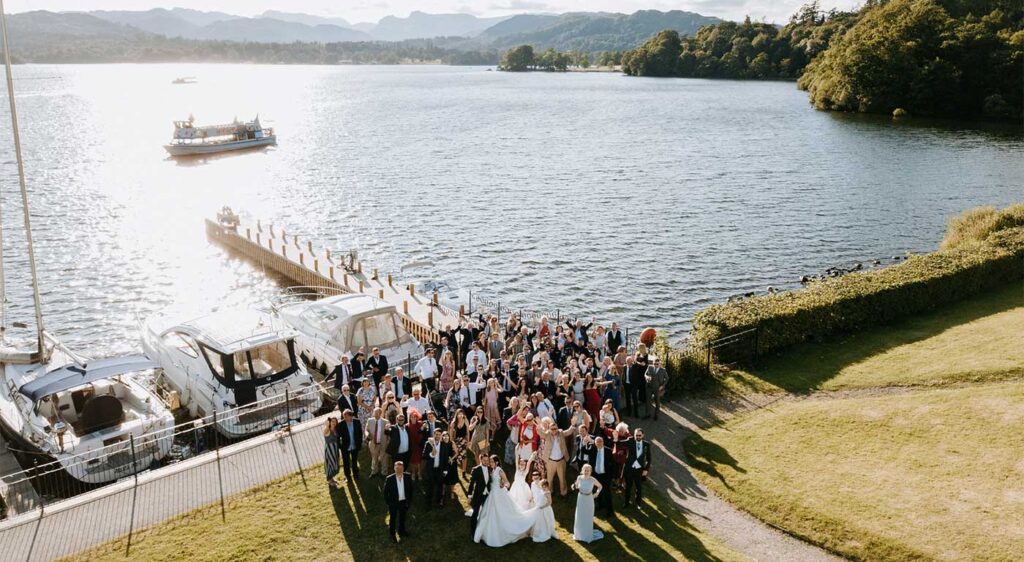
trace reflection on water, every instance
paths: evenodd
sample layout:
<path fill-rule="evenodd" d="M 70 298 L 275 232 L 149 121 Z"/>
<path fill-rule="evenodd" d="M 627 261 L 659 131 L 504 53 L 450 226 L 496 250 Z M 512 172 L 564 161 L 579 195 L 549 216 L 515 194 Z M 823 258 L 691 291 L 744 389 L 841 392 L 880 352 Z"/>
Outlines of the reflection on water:
<path fill-rule="evenodd" d="M 734 294 L 794 285 L 801 275 L 837 265 L 934 248 L 949 216 L 966 207 L 1020 200 L 1024 141 L 1019 130 L 833 115 L 813 111 L 792 84 L 689 80 L 631 79 L 612 74 L 518 75 L 449 67 L 315 67 L 234 65 L 87 65 L 78 66 L 18 66 L 15 71 L 48 327 L 93 354 L 137 348 L 136 318 L 172 305 L 194 312 L 257 301 L 276 291 L 274 282 L 256 267 L 229 259 L 205 240 L 202 219 L 227 204 L 343 252 L 357 247 L 365 261 L 393 271 L 414 260 L 429 260 L 454 284 L 517 306 L 569 311 L 635 326 L 648 323 L 682 335 L 696 309 Z M 275 149 L 184 162 L 168 159 L 161 146 L 170 139 L 173 121 L 193 113 L 200 123 L 259 118 L 280 133 Z M 5 112 L 0 140 L 11 317 L 31 319 L 9 128 Z M 200 83 L 184 87 L 169 84 L 180 75 L 196 75 Z"/>

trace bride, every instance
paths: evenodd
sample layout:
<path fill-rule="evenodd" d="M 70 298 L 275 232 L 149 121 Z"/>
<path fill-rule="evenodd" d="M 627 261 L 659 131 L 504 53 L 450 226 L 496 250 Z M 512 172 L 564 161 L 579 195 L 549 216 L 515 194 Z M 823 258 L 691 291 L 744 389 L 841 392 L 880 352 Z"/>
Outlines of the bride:
<path fill-rule="evenodd" d="M 475 542 L 482 542 L 491 547 L 501 547 L 530 536 L 539 512 L 535 507 L 523 512 L 507 490 L 508 481 L 496 455 L 491 457 L 492 471 L 490 478 L 490 489 L 487 499 L 482 507 L 474 537 Z"/>

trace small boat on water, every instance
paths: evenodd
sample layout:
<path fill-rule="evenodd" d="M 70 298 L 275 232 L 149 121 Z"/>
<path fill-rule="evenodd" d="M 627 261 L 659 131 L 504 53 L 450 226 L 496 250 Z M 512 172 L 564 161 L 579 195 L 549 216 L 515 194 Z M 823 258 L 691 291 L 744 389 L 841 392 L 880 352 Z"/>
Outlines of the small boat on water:
<path fill-rule="evenodd" d="M 172 83 L 177 85 L 186 84 L 194 84 L 198 82 L 195 77 L 190 76 L 188 77 L 179 77 L 173 80 Z"/>
<path fill-rule="evenodd" d="M 194 124 L 194 119 L 191 115 L 188 120 L 174 122 L 175 128 L 172 141 L 164 147 L 171 156 L 207 155 L 223 152 L 276 145 L 276 134 L 272 128 L 262 126 L 258 115 L 253 121 L 243 122 L 236 119 L 231 123 L 216 125 L 198 126 Z"/>

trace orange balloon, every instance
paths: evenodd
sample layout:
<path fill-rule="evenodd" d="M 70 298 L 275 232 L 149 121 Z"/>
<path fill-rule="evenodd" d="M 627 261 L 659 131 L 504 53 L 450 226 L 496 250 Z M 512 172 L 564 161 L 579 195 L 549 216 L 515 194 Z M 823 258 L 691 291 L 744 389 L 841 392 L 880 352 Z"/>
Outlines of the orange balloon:
<path fill-rule="evenodd" d="M 652 346 L 654 344 L 656 337 L 656 329 L 649 327 L 644 329 L 641 333 L 640 338 L 641 343 L 642 343 L 648 347 Z"/>

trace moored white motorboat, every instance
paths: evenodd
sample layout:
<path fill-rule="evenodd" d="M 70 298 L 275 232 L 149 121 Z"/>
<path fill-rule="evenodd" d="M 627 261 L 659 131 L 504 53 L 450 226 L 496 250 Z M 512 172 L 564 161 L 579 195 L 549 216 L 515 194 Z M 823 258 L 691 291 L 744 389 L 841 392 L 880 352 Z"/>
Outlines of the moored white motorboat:
<path fill-rule="evenodd" d="M 298 332 L 272 326 L 266 317 L 253 310 L 220 312 L 181 323 L 164 317 L 152 318 L 143 328 L 142 343 L 146 355 L 162 367 L 156 386 L 178 394 L 174 399 L 194 417 L 216 423 L 216 430 L 228 438 L 241 438 L 293 422 L 310 420 L 322 404 L 318 387 L 297 357 L 295 340 Z"/>
<path fill-rule="evenodd" d="M 338 364 L 342 355 L 352 356 L 362 347 L 368 356 L 375 346 L 389 359 L 392 366 L 403 366 L 403 362 L 420 358 L 425 349 L 405 328 L 395 306 L 373 296 L 361 293 L 345 294 L 310 300 L 315 293 L 303 293 L 300 287 L 275 300 L 271 307 L 271 313 L 283 326 L 298 331 L 298 348 L 307 361 L 323 375 Z"/>
<path fill-rule="evenodd" d="M 253 121 L 241 122 L 236 119 L 231 123 L 217 125 L 195 126 L 194 118 L 190 116 L 188 120 L 174 122 L 175 128 L 172 141 L 163 147 L 172 156 L 208 155 L 223 152 L 276 145 L 276 134 L 272 128 L 262 126 L 258 115 Z"/>
<path fill-rule="evenodd" d="M 89 484 L 102 484 L 145 470 L 168 454 L 173 440 L 174 417 L 157 396 L 137 380 L 134 375 L 154 370 L 157 365 L 143 356 L 128 356 L 84 361 L 49 338 L 48 361 L 42 363 L 23 347 L 6 343 L 0 350 L 0 420 L 5 435 L 18 449 L 35 457 L 34 462 L 38 467 L 54 460 L 74 479 Z"/>

